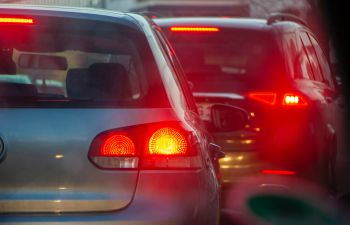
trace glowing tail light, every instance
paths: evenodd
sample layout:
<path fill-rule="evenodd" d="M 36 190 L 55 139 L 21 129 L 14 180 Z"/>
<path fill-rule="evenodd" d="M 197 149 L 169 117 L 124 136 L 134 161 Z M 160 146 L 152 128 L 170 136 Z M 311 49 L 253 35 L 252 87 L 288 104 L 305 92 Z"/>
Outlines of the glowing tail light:
<path fill-rule="evenodd" d="M 250 98 L 255 100 L 266 104 L 273 105 L 276 103 L 277 94 L 272 92 L 251 92 L 253 93 L 249 93 L 248 95 Z"/>
<path fill-rule="evenodd" d="M 111 132 L 109 133 L 105 133 L 100 135 L 95 138 L 91 146 L 89 153 L 89 157 L 92 162 L 97 166 L 104 169 L 133 169 L 137 168 L 139 158 L 135 155 L 137 154 L 134 142 L 132 140 L 128 135 L 122 132 Z"/>
<path fill-rule="evenodd" d="M 261 173 L 263 174 L 278 175 L 295 175 L 296 173 L 295 171 L 285 170 L 262 170 Z"/>
<path fill-rule="evenodd" d="M 142 125 L 140 126 L 130 127 L 116 131 L 105 132 L 96 136 L 91 145 L 89 153 L 89 159 L 98 167 L 104 169 L 191 169 L 200 168 L 202 164 L 201 158 L 198 153 L 198 143 L 193 142 L 196 138 L 190 137 L 193 133 L 183 130 L 181 126 Z"/>
<path fill-rule="evenodd" d="M 125 135 L 121 134 L 114 134 L 106 139 L 104 143 L 102 144 L 101 149 L 101 155 L 106 156 L 131 156 L 136 155 L 136 150 L 133 142 L 130 138 Z"/>
<path fill-rule="evenodd" d="M 158 130 L 154 132 L 149 141 L 149 154 L 154 155 L 186 155 L 186 154 L 188 150 L 188 145 L 185 137 L 181 132 L 174 128 L 169 127 L 165 127 L 165 128 L 158 129 Z"/>
<path fill-rule="evenodd" d="M 215 27 L 206 27 L 190 26 L 184 27 L 186 26 L 174 26 L 169 29 L 173 32 L 219 32 L 220 30 L 219 28 Z"/>
<path fill-rule="evenodd" d="M 286 106 L 306 106 L 307 104 L 307 103 L 302 96 L 295 94 L 285 94 L 283 98 L 283 102 L 282 104 Z"/>
<path fill-rule="evenodd" d="M 1 23 L 6 24 L 34 24 L 34 20 L 31 18 L 27 18 L 11 17 L 0 17 L 0 25 Z"/>
<path fill-rule="evenodd" d="M 201 167 L 201 159 L 199 155 L 197 150 L 193 144 L 191 149 L 190 147 L 188 133 L 182 132 L 179 128 L 171 127 L 163 127 L 154 131 L 150 137 L 148 143 L 148 147 L 144 153 L 141 167 L 146 169 L 155 168 L 163 168 L 193 169 Z"/>
<path fill-rule="evenodd" d="M 276 105 L 277 102 L 278 104 L 278 105 L 287 106 L 307 106 L 308 104 L 306 100 L 301 95 L 292 93 L 287 93 L 283 95 L 277 95 L 277 93 L 273 92 L 252 92 L 248 94 L 248 97 L 252 99 L 271 106 Z M 283 98 L 282 99 L 278 96 L 283 96 Z M 277 101 L 277 99 L 281 99 L 279 100 Z"/>

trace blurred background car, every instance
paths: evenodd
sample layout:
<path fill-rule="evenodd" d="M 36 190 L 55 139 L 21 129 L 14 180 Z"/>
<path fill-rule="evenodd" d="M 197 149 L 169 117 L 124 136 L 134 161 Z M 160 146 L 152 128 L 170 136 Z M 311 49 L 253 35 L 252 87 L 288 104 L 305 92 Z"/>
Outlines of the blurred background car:
<path fill-rule="evenodd" d="M 35 223 L 76 224 L 124 224 L 130 222 L 136 224 L 204 224 L 213 225 L 218 223 L 220 184 L 216 166 L 221 153 L 206 130 L 199 117 L 195 103 L 183 75 L 174 63 L 167 46 L 158 36 L 150 23 L 140 15 L 80 8 L 0 5 L 0 123 L 0 224 L 31 224 Z M 218 118 L 217 126 L 226 119 L 222 112 L 235 112 L 243 119 L 246 114 L 242 110 L 230 107 L 218 107 L 213 112 Z"/>
<path fill-rule="evenodd" d="M 207 127 L 212 133 L 217 144 L 221 146 L 227 155 L 219 161 L 224 184 L 230 186 L 235 182 L 239 182 L 239 177 L 255 173 L 289 175 L 299 175 L 315 181 L 330 188 L 335 188 L 335 164 L 337 144 L 336 122 L 339 118 L 336 113 L 339 107 L 336 101 L 339 96 L 334 76 L 332 74 L 327 59 L 314 35 L 299 18 L 285 14 L 274 14 L 267 20 L 223 18 L 171 18 L 155 19 L 156 23 L 160 26 L 172 45 L 182 65 L 189 81 L 193 83 L 193 91 L 202 119 L 207 122 Z M 218 103 L 236 106 L 249 112 L 250 118 L 244 129 L 234 132 L 217 131 L 211 125 L 210 106 Z"/>

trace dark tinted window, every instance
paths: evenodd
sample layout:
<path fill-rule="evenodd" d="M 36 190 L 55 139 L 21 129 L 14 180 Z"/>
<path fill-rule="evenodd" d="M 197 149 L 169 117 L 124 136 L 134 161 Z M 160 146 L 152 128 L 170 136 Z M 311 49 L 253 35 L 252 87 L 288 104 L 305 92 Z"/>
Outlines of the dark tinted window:
<path fill-rule="evenodd" d="M 296 40 L 296 36 L 295 33 L 287 33 L 283 35 L 283 37 L 284 53 L 288 68 L 291 74 L 289 75 L 293 78 L 295 78 L 301 74 L 296 74 L 294 68 L 297 62 L 296 59 L 297 59 L 298 51 Z"/>
<path fill-rule="evenodd" d="M 313 79 L 320 82 L 323 82 L 323 76 L 318 60 L 317 56 L 309 38 L 307 33 L 306 32 L 302 32 L 301 35 L 301 39 L 305 49 L 308 55 L 309 61 L 312 69 L 313 75 Z"/>
<path fill-rule="evenodd" d="M 88 21 L 40 18 L 35 21 L 43 20 L 51 26 L 41 25 L 25 25 L 0 26 L 1 35 L 0 40 L 0 99 L 3 107 L 48 107 L 52 106 L 67 107 L 163 107 L 168 105 L 163 85 L 152 54 L 144 34 L 134 28 L 128 26 L 109 23 Z"/>
<path fill-rule="evenodd" d="M 320 46 L 316 40 L 312 35 L 309 35 L 311 41 L 313 45 L 316 52 L 319 63 L 325 80 L 323 81 L 328 85 L 333 88 L 335 87 L 334 82 L 332 78 L 332 74 L 330 69 L 328 61 L 323 52 Z"/>
<path fill-rule="evenodd" d="M 301 39 L 299 37 L 300 42 L 301 42 L 299 46 L 299 50 L 294 64 L 296 73 L 295 78 L 295 79 L 299 79 L 314 80 L 314 77 L 311 64 L 309 58 L 306 48 Z"/>
<path fill-rule="evenodd" d="M 277 46 L 273 38 L 269 33 L 256 31 L 235 29 L 222 29 L 218 32 L 208 33 L 172 33 L 168 30 L 167 34 L 171 43 L 173 46 L 187 76 L 194 84 L 195 91 L 213 91 L 220 90 L 221 92 L 238 91 L 239 88 L 252 88 L 256 85 L 270 83 L 277 76 L 281 76 L 282 72 L 281 63 L 282 58 Z"/>

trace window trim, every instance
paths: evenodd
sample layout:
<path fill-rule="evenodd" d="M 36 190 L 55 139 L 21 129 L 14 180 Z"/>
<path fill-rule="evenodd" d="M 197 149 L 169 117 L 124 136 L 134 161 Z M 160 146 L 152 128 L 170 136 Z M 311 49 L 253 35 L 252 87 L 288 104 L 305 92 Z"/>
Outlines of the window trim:
<path fill-rule="evenodd" d="M 185 77 L 184 72 L 180 63 L 176 55 L 174 50 L 169 42 L 165 37 L 165 36 L 159 27 L 155 26 L 153 26 L 156 35 L 155 35 L 158 39 L 165 54 L 166 58 L 166 59 L 170 64 L 176 75 L 175 78 L 176 81 L 182 90 L 186 102 L 186 106 L 192 111 L 193 111 L 198 114 L 197 106 L 196 105 L 194 100 L 188 96 L 191 91 L 187 84 L 187 81 Z"/>

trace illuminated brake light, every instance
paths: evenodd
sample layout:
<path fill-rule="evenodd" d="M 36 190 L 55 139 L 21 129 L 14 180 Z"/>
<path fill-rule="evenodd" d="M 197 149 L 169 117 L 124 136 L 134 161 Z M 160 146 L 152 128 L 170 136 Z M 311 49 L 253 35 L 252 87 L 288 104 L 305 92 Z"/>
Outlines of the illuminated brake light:
<path fill-rule="evenodd" d="M 198 153 L 197 145 L 192 143 L 193 144 L 189 145 L 189 140 L 186 132 L 182 132 L 181 128 L 169 127 L 164 127 L 158 129 L 151 133 L 146 151 L 143 156 L 141 162 L 141 169 L 197 169 L 202 167 L 202 161 L 200 156 Z"/>
<path fill-rule="evenodd" d="M 170 30 L 173 32 L 219 32 L 220 30 L 219 28 L 215 27 L 198 27 L 193 26 L 189 27 L 179 26 L 175 26 L 170 28 Z"/>
<path fill-rule="evenodd" d="M 136 155 L 136 152 L 134 144 L 132 140 L 128 137 L 124 135 L 119 134 L 115 134 L 107 138 L 104 142 L 101 147 L 101 155 L 104 156 L 132 156 Z"/>
<path fill-rule="evenodd" d="M 304 98 L 300 96 L 295 94 L 285 94 L 283 98 L 283 100 L 282 104 L 288 106 L 306 106 L 307 104 L 307 102 L 303 99 Z"/>
<path fill-rule="evenodd" d="M 149 154 L 154 155 L 186 155 L 188 151 L 188 146 L 187 141 L 185 137 L 181 132 L 174 128 L 169 127 L 165 127 L 157 130 L 154 132 L 149 141 Z"/>
<path fill-rule="evenodd" d="M 166 123 L 146 124 L 127 127 L 100 133 L 92 141 L 88 155 L 89 160 L 97 167 L 101 169 L 115 170 L 124 169 L 178 169 L 197 169 L 202 167 L 202 160 L 199 148 L 200 148 L 199 141 L 193 132 L 183 128 L 182 125 L 176 122 L 168 122 Z"/>
<path fill-rule="evenodd" d="M 133 140 L 124 133 L 118 132 L 111 132 L 109 133 L 104 133 L 97 136 L 94 140 L 91 146 L 89 153 L 89 158 L 94 164 L 100 168 L 105 169 L 137 169 L 139 160 Z"/>
<path fill-rule="evenodd" d="M 261 173 L 263 174 L 278 175 L 295 175 L 296 173 L 295 171 L 283 170 L 262 170 Z"/>
<path fill-rule="evenodd" d="M 0 17 L 0 23 L 13 24 L 33 24 L 34 22 L 35 21 L 31 18 L 24 18 L 8 17 Z"/>
<path fill-rule="evenodd" d="M 276 103 L 276 99 L 277 95 L 276 93 L 268 92 L 251 92 L 253 93 L 249 93 L 248 95 L 250 98 L 258 101 L 264 103 L 271 105 L 274 105 Z"/>

